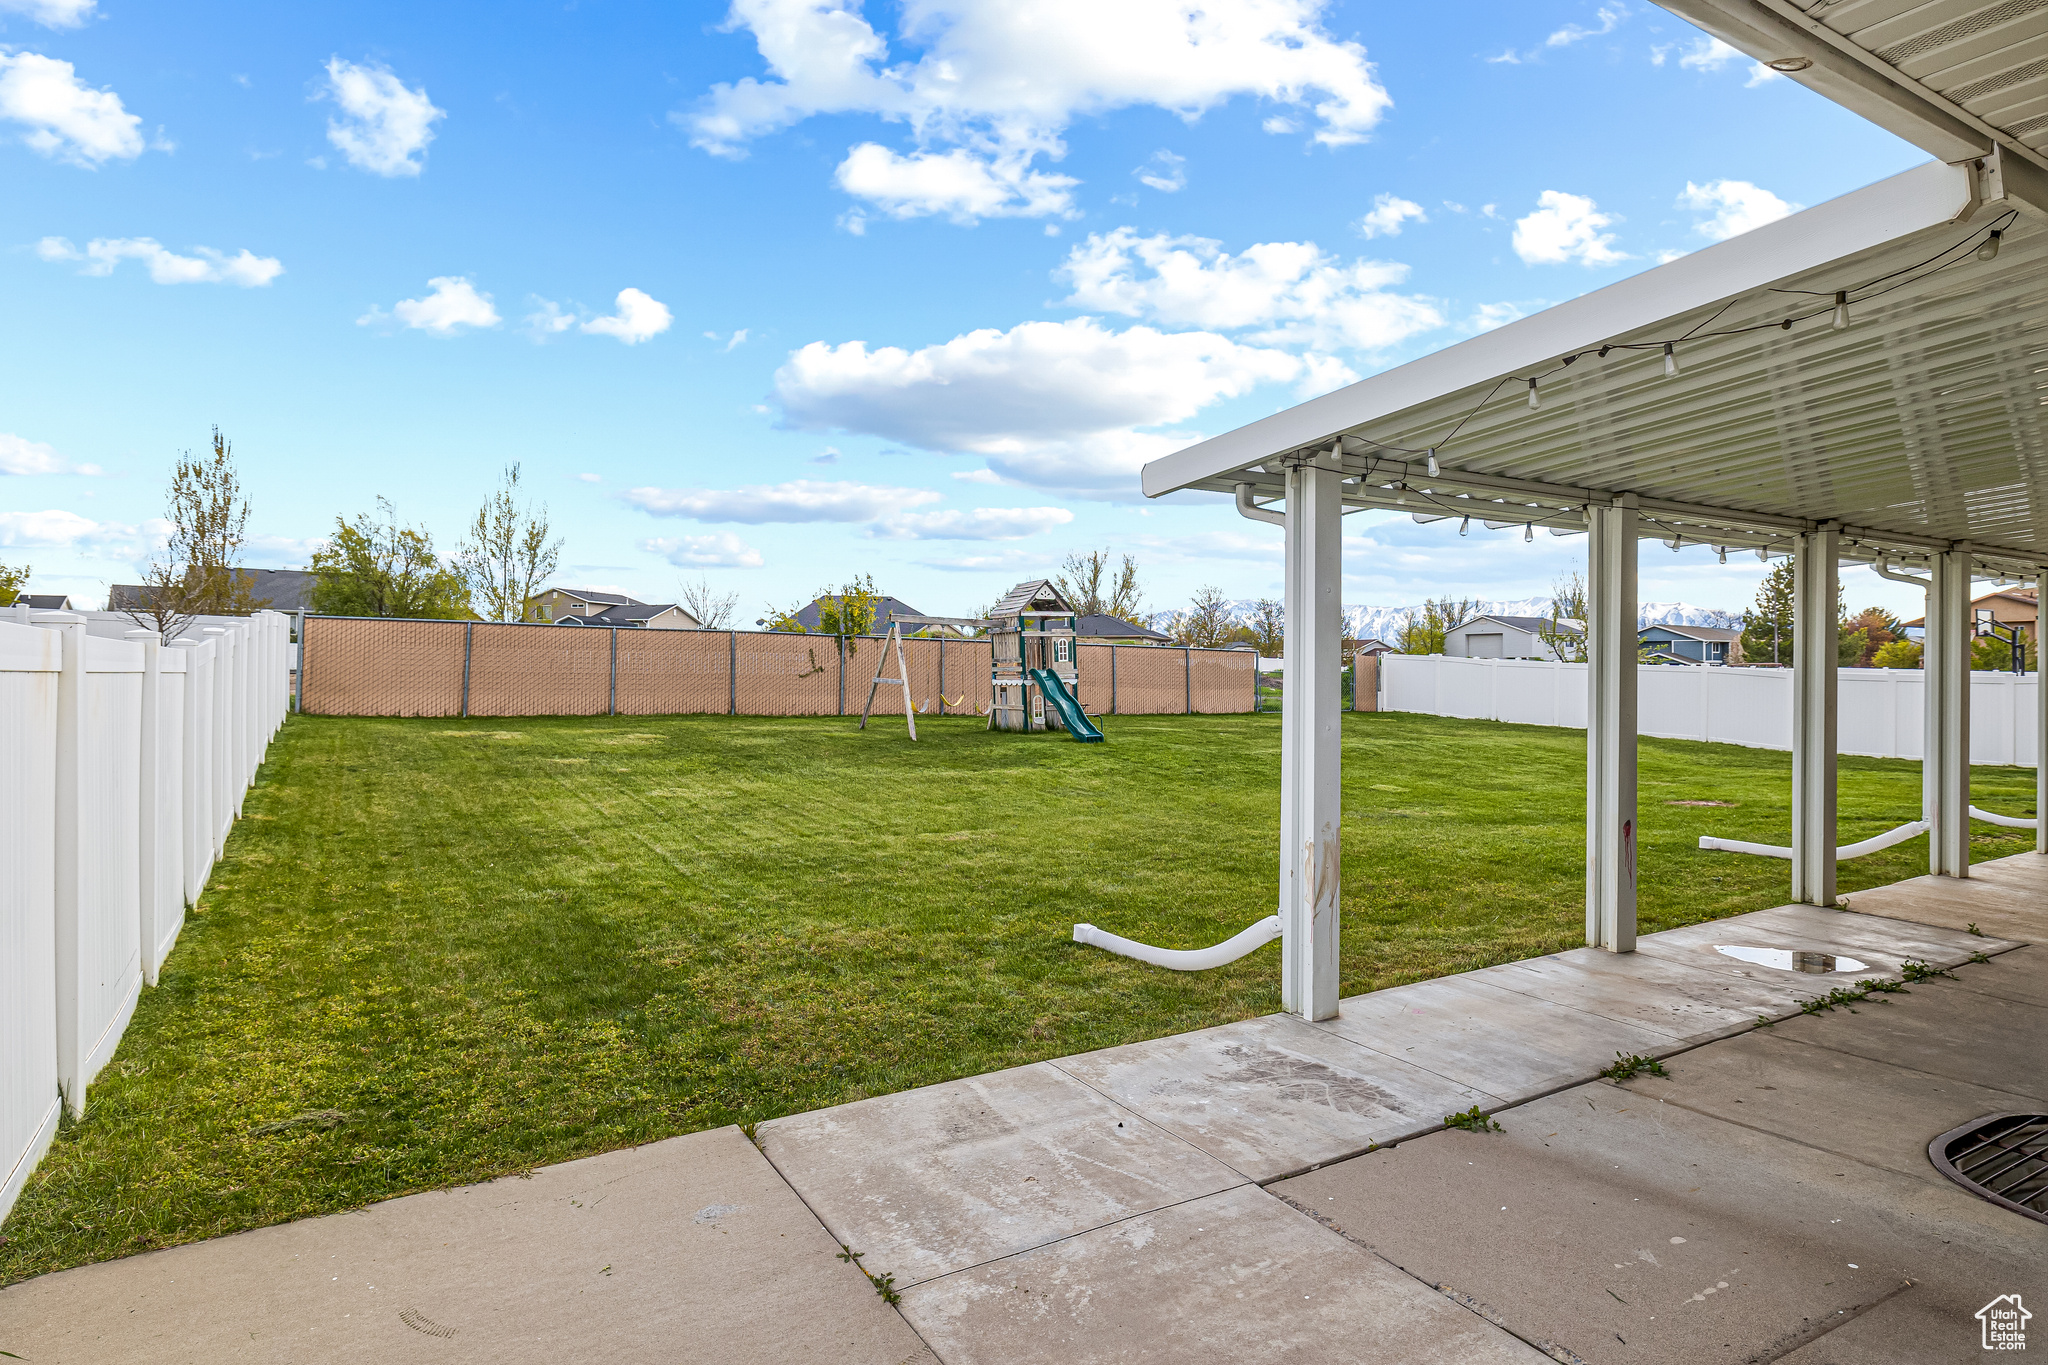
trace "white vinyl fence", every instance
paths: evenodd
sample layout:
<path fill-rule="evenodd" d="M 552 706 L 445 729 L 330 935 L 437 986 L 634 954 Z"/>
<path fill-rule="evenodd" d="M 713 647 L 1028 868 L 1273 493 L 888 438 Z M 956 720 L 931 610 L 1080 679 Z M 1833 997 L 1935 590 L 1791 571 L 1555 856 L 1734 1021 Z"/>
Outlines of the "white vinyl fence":
<path fill-rule="evenodd" d="M 35 613 L 22 607 L 0 610 L 0 822 L 14 851 L 0 885 L 0 1219 L 4 1217 L 56 1132 L 61 1106 L 81 1114 L 91 1080 L 112 1056 L 145 983 L 153 985 L 183 923 L 186 907 L 202 890 L 268 744 L 286 716 L 289 623 L 281 613 L 200 619 L 169 645 L 114 613 Z"/>
<path fill-rule="evenodd" d="M 1584 729 L 1586 722 L 1586 664 L 1389 654 L 1381 658 L 1382 710 Z M 1790 750 L 1792 729 L 1792 672 L 1786 669 L 1645 665 L 1639 671 L 1639 733 L 1647 736 L 1720 742 L 1758 748 Z M 1920 670 L 1844 669 L 1839 670 L 1838 751 L 1843 754 L 1916 760 L 1922 757 L 1924 675 Z M 2038 674 L 1971 673 L 1971 763 L 2034 766 Z"/>

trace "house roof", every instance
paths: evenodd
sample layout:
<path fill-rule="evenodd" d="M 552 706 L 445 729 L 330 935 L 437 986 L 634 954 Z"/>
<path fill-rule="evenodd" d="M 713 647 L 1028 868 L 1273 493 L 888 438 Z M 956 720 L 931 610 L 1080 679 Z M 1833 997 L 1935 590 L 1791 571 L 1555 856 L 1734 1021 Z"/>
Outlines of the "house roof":
<path fill-rule="evenodd" d="M 649 605 L 625 595 L 591 590 L 555 586 L 544 591 L 541 595 L 551 592 L 565 596 L 581 602 L 599 603 L 615 606 L 642 606 Z"/>
<path fill-rule="evenodd" d="M 26 605 L 32 609 L 49 611 L 70 609 L 70 599 L 65 594 L 18 594 L 13 605 Z"/>
<path fill-rule="evenodd" d="M 1656 622 L 1641 627 L 1639 634 L 1654 630 L 1662 630 L 1691 639 L 1712 642 L 1728 642 L 1741 638 L 1743 631 L 1716 627 L 1687 625 L 1667 622 Z"/>
<path fill-rule="evenodd" d="M 263 609 L 292 613 L 310 610 L 312 594 L 318 583 L 319 575 L 310 571 L 293 569 L 243 569 L 243 573 L 250 579 L 251 599 L 263 605 Z M 140 611 L 146 608 L 149 596 L 147 585 L 115 584 L 110 586 L 107 599 L 107 611 Z"/>
<path fill-rule="evenodd" d="M 2033 589 L 2007 588 L 1980 595 L 1970 603 L 1972 610 L 1994 601 L 2003 600 L 2038 610 L 2036 593 Z M 1925 627 L 1925 616 L 1901 623 L 1904 627 Z"/>
<path fill-rule="evenodd" d="M 1049 580 L 1040 579 L 1017 584 L 989 610 L 989 618 L 1016 617 L 1029 610 L 1072 611 L 1074 607 Z"/>
<path fill-rule="evenodd" d="M 1140 639 L 1162 642 L 1168 641 L 1171 637 L 1162 632 L 1105 614 L 1079 616 L 1075 632 L 1082 637 L 1106 637 Z"/>
<path fill-rule="evenodd" d="M 904 601 L 883 594 L 876 602 L 872 632 L 886 632 L 891 616 L 910 617 L 923 615 Z M 794 619 L 808 632 L 817 632 L 820 628 L 820 597 L 797 612 Z"/>
<path fill-rule="evenodd" d="M 554 623 L 596 626 L 628 626 L 643 625 L 648 621 L 675 610 L 696 625 L 695 619 L 675 604 L 650 604 L 634 602 L 630 604 L 609 607 L 602 611 L 582 616 L 564 615 Z"/>
<path fill-rule="evenodd" d="M 1575 635 L 1584 633 L 1576 626 L 1562 619 L 1554 623 L 1548 617 L 1482 614 L 1469 619 L 1450 629 L 1446 634 L 1464 630 L 1480 622 L 1498 623 L 1532 634 L 1554 633 L 1564 635 Z"/>

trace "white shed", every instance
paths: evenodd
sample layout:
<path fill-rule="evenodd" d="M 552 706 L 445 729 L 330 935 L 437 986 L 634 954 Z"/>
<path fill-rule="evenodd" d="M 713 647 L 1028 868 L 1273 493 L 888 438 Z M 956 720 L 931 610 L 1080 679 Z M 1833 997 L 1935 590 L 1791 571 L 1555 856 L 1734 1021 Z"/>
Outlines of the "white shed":
<path fill-rule="evenodd" d="M 1553 622 L 1547 617 L 1496 615 L 1480 615 L 1445 632 L 1444 655 L 1453 657 L 1557 660 L 1560 654 L 1543 638 L 1547 634 L 1576 636 L 1581 633 L 1577 623 L 1566 621 Z"/>

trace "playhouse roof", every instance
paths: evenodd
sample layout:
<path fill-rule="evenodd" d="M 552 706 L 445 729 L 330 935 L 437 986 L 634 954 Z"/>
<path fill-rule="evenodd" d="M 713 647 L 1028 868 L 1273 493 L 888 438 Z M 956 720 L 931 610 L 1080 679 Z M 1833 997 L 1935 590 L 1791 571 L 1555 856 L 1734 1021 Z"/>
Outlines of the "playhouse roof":
<path fill-rule="evenodd" d="M 1016 617 L 1027 611 L 1074 611 L 1073 607 L 1049 580 L 1033 580 L 1016 585 L 989 610 L 989 618 Z"/>

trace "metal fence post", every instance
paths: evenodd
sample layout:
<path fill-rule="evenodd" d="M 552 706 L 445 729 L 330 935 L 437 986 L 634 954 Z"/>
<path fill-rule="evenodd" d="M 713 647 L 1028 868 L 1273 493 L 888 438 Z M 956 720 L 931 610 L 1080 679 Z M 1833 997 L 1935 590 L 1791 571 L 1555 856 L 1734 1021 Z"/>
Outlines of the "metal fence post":
<path fill-rule="evenodd" d="M 847 650 L 847 637 L 841 635 L 838 640 L 839 649 L 838 714 L 843 717 L 846 713 L 846 676 Z"/>
<path fill-rule="evenodd" d="M 465 622 L 463 678 L 461 704 L 461 716 L 465 718 L 469 717 L 471 665 L 474 622 Z"/>
<path fill-rule="evenodd" d="M 938 659 L 937 668 L 938 682 L 937 686 L 938 694 L 938 714 L 945 715 L 945 700 L 944 696 L 945 684 L 945 637 L 941 634 L 938 638 Z"/>
<path fill-rule="evenodd" d="M 1111 682 L 1110 715 L 1117 715 L 1117 647 L 1112 643 L 1109 647 L 1111 656 Z"/>
<path fill-rule="evenodd" d="M 733 630 L 729 634 L 729 715 L 736 715 L 737 676 L 736 665 L 737 631 Z"/>
<path fill-rule="evenodd" d="M 1184 684 L 1186 696 L 1185 709 L 1187 714 L 1192 714 L 1192 694 L 1191 690 L 1192 648 L 1184 648 Z"/>
<path fill-rule="evenodd" d="M 610 627 L 609 692 L 609 714 L 615 716 L 617 712 L 617 671 L 618 649 L 618 626 Z"/>
<path fill-rule="evenodd" d="M 308 618 L 302 613 L 300 622 L 299 639 L 299 654 L 297 680 L 297 695 L 298 711 L 305 714 L 306 688 L 308 673 L 309 646 L 307 624 Z"/>

